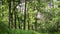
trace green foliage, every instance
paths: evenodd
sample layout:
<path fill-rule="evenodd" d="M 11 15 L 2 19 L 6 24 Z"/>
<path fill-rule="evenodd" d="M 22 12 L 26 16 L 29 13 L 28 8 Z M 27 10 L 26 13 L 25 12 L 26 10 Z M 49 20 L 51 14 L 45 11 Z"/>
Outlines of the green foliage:
<path fill-rule="evenodd" d="M 4 33 L 8 33 L 9 31 L 8 27 L 7 26 L 7 25 L 0 21 L 0 34 Z"/>
<path fill-rule="evenodd" d="M 24 30 L 16 29 L 12 29 L 11 31 L 10 29 L 10 34 L 38 34 L 40 33 L 35 32 L 31 30 L 27 31 L 29 30 Z"/>
<path fill-rule="evenodd" d="M 45 11 L 45 8 L 48 7 L 47 5 L 48 2 L 51 2 L 51 0 L 28 0 L 26 5 L 28 9 L 27 9 L 27 12 L 26 12 L 26 23 L 28 25 L 28 19 L 31 27 L 32 24 L 35 24 L 35 21 L 36 21 L 36 15 L 37 15 L 37 12 L 41 12 L 43 15 L 44 16 L 42 20 L 41 19 L 40 20 L 39 19 L 37 20 L 38 22 L 37 23 L 38 32 L 52 32 L 52 31 L 55 31 L 55 30 L 58 31 L 57 29 L 58 29 L 59 26 L 60 26 L 59 24 L 60 24 L 60 8 L 58 7 L 56 8 L 53 7 L 53 6 L 51 6 L 52 8 L 49 9 L 49 12 L 48 11 Z M 0 33 L 8 32 L 7 28 L 8 29 L 7 26 L 5 24 L 8 24 L 8 15 L 9 15 L 9 11 L 8 11 L 9 9 L 8 9 L 8 3 L 7 3 L 7 0 L 3 0 L 3 5 L 0 7 Z M 19 30 L 19 29 L 16 29 L 16 30 L 15 29 L 10 30 L 11 32 L 9 33 L 14 34 L 15 33 L 15 34 L 29 34 L 30 33 L 30 34 L 37 34 L 36 32 L 33 31 L 30 31 L 31 30 L 27 31 L 27 30 Z M 24 22 L 24 14 L 17 10 L 16 10 L 16 15 L 19 17 L 19 21 L 22 22 L 20 24 L 22 24 Z M 12 10 L 11 10 L 14 14 L 13 7 L 14 5 L 13 4 L 11 8 Z M 60 5 L 60 2 L 56 2 L 56 5 Z M 18 19 L 16 18 L 17 20 L 16 20 L 17 22 L 16 23 L 18 23 Z M 15 1 L 20 2 L 18 0 L 15 0 Z M 13 15 L 13 20 L 14 20 L 14 15 Z M 46 34 L 49 34 L 49 33 L 46 33 Z M 3 21 L 3 23 L 1 21 Z M 33 27 L 35 27 L 35 25 Z M 30 14 L 28 15 L 28 14 Z M 30 16 L 28 17 L 28 16 Z M 4 24 L 4 23 L 6 23 Z M 12 0 L 13 1 L 13 0 Z M 13 2 L 12 2 L 13 3 Z M 47 8 L 48 9 L 48 8 Z M 14 22 L 14 21 L 13 21 Z M 18 24 L 17 24 L 18 25 Z M 38 34 L 39 34 L 39 33 Z"/>

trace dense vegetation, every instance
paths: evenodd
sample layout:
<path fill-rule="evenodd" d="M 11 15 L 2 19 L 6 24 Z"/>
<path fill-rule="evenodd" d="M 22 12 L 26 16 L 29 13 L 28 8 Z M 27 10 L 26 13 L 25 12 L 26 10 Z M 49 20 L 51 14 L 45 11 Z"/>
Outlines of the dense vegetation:
<path fill-rule="evenodd" d="M 60 2 L 55 0 L 24 0 L 26 1 L 22 0 L 0 0 L 0 34 L 60 34 L 59 31 L 60 33 Z M 57 5 L 58 5 L 58 6 L 57 7 Z"/>

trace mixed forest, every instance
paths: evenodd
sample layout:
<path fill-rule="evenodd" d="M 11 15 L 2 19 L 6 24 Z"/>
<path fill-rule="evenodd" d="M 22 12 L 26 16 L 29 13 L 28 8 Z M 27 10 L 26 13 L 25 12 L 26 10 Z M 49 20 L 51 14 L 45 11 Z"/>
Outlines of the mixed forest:
<path fill-rule="evenodd" d="M 56 0 L 0 0 L 0 34 L 60 34 L 60 0 L 54 1 Z"/>

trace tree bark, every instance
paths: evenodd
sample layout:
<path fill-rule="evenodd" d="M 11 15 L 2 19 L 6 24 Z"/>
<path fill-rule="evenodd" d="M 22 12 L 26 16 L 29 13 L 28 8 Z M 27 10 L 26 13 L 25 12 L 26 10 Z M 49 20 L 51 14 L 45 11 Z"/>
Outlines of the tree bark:
<path fill-rule="evenodd" d="M 24 17 L 24 31 L 26 28 L 26 0 L 25 1 L 25 6 Z"/>
<path fill-rule="evenodd" d="M 9 2 L 9 29 L 11 26 L 11 1 L 7 1 Z"/>
<path fill-rule="evenodd" d="M 13 9 L 14 13 L 14 22 L 15 30 L 17 28 L 16 25 L 16 13 L 15 8 L 16 10 L 15 1 L 16 0 L 13 0 L 13 5 L 14 5 Z"/>

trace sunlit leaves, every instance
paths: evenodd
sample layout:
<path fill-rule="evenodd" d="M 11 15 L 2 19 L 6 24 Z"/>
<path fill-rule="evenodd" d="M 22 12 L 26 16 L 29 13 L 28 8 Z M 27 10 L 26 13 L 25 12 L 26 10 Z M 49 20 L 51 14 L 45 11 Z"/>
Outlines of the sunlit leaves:
<path fill-rule="evenodd" d="M 58 1 L 54 3 L 57 5 L 60 5 L 60 1 Z"/>

